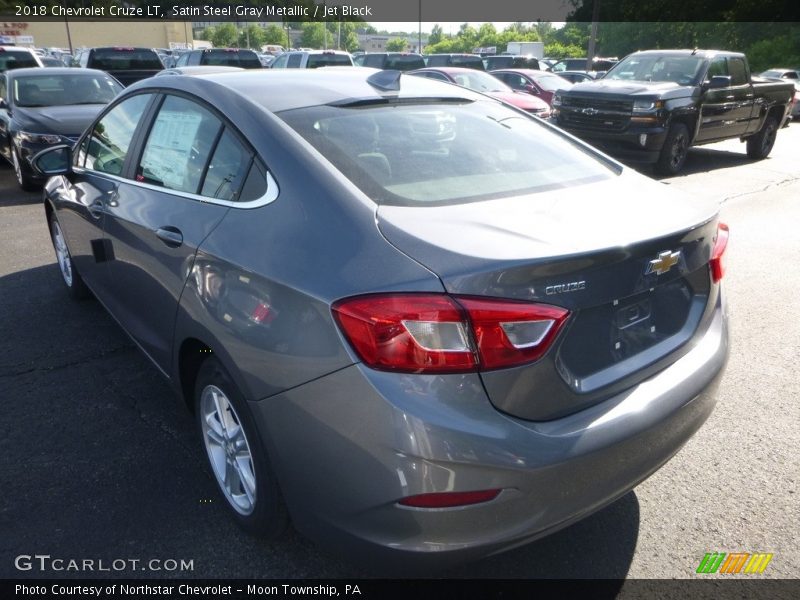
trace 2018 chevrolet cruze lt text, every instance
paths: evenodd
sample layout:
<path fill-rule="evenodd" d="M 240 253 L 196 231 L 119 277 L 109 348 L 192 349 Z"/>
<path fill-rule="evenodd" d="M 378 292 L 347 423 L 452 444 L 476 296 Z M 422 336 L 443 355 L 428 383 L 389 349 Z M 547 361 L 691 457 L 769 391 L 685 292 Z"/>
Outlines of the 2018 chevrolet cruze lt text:
<path fill-rule="evenodd" d="M 508 549 L 560 529 L 619 498 L 659 468 L 693 435 L 714 408 L 716 385 L 728 354 L 727 322 L 721 287 L 728 230 L 718 219 L 718 208 L 636 174 L 568 135 L 512 107 L 467 89 L 388 71 L 353 68 L 229 73 L 153 78 L 130 86 L 107 107 L 73 148 L 55 148 L 39 154 L 33 162 L 50 176 L 45 192 L 46 215 L 64 282 L 76 297 L 93 293 L 194 410 L 211 469 L 235 519 L 249 531 L 275 536 L 291 518 L 296 528 L 318 540 L 370 554 L 433 563 L 474 558 Z"/>

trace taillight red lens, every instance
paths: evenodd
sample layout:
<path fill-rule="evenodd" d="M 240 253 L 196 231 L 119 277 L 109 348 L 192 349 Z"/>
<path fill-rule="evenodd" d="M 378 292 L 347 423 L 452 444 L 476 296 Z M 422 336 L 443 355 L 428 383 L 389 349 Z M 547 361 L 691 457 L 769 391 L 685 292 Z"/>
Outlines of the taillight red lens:
<path fill-rule="evenodd" d="M 342 330 L 363 362 L 370 367 L 383 370 L 423 373 L 450 373 L 505 368 L 534 361 L 542 357 L 555 338 L 569 314 L 567 310 L 554 306 L 489 298 L 450 296 L 442 294 L 382 294 L 342 300 L 333 305 L 333 313 Z"/>
<path fill-rule="evenodd" d="M 486 490 L 462 492 L 447 492 L 422 494 L 408 497 L 401 499 L 398 503 L 404 506 L 423 508 L 446 508 L 476 504 L 490 501 L 496 498 L 500 494 L 501 489 Z"/>
<path fill-rule="evenodd" d="M 477 344 L 481 369 L 494 369 L 508 367 L 535 361 L 542 357 L 564 323 L 569 313 L 563 308 L 547 305 L 491 299 L 458 297 L 457 300 L 468 312 Z"/>
<path fill-rule="evenodd" d="M 461 308 L 447 295 L 411 294 L 392 294 L 360 297 L 339 302 L 333 305 L 333 314 L 360 358 L 370 367 L 387 370 L 411 372 L 453 372 L 473 370 L 477 363 L 466 325 L 466 316 Z"/>
<path fill-rule="evenodd" d="M 729 236 L 729 227 L 725 224 L 721 222 L 718 226 L 717 237 L 712 253 L 710 264 L 712 278 L 714 282 L 719 282 L 724 276 L 726 269 L 724 257 L 728 242 Z"/>

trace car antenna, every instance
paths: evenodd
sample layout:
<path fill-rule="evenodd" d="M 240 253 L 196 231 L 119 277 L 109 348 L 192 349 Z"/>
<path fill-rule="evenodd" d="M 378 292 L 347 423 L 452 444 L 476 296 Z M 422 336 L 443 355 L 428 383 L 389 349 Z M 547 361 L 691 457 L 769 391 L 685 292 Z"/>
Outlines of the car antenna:
<path fill-rule="evenodd" d="M 379 89 L 389 91 L 400 91 L 400 81 L 401 71 L 397 70 L 382 70 L 368 77 L 367 82 L 372 86 Z"/>
<path fill-rule="evenodd" d="M 695 55 L 698 51 L 698 49 L 699 48 L 695 47 L 691 54 L 691 55 Z"/>

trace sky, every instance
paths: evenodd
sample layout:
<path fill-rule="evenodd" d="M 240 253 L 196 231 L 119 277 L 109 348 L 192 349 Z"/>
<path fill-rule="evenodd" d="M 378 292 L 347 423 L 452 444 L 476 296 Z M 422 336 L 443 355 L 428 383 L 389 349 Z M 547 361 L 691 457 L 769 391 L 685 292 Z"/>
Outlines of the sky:
<path fill-rule="evenodd" d="M 370 22 L 369 24 L 376 28 L 377 30 L 400 31 L 411 33 L 415 33 L 419 31 L 419 22 Z M 452 22 L 450 23 L 437 23 L 442 27 L 444 34 L 456 34 L 461 26 L 462 22 Z M 430 33 L 433 26 L 437 24 L 433 22 L 422 22 L 422 29 L 423 33 Z M 502 31 L 506 27 L 512 24 L 511 22 L 492 22 L 497 31 Z M 477 29 L 484 22 L 470 22 L 469 24 Z"/>

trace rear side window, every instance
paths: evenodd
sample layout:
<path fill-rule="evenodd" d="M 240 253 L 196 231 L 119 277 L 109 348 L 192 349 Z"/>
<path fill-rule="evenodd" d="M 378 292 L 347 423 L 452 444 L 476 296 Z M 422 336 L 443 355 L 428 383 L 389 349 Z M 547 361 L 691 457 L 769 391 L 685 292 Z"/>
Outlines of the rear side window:
<path fill-rule="evenodd" d="M 253 154 L 241 144 L 230 130 L 226 129 L 219 141 L 208 167 L 201 193 L 201 195 L 229 201 L 237 200 L 253 158 Z"/>
<path fill-rule="evenodd" d="M 91 134 L 84 139 L 79 150 L 76 164 L 95 171 L 116 175 L 121 175 L 130 144 L 138 124 L 152 96 L 151 94 L 139 94 L 123 101 L 106 114 L 94 127 Z"/>
<path fill-rule="evenodd" d="M 88 67 L 107 71 L 122 70 L 161 70 L 163 66 L 160 60 L 155 52 L 146 48 L 95 48 L 91 53 L 91 57 Z"/>
<path fill-rule="evenodd" d="M 348 55 L 331 53 L 326 53 L 322 54 L 310 54 L 307 63 L 307 68 L 316 68 L 328 66 L 352 66 L 352 60 Z"/>
<path fill-rule="evenodd" d="M 39 65 L 32 54 L 26 51 L 18 51 L 3 49 L 0 52 L 0 72 L 19 68 L 38 67 Z"/>
<path fill-rule="evenodd" d="M 222 124 L 210 111 L 189 100 L 174 96 L 168 96 L 163 103 L 149 133 L 146 145 L 136 172 L 136 181 L 164 187 L 168 189 L 196 194 L 200 187 L 205 169 L 215 143 L 218 139 Z"/>

